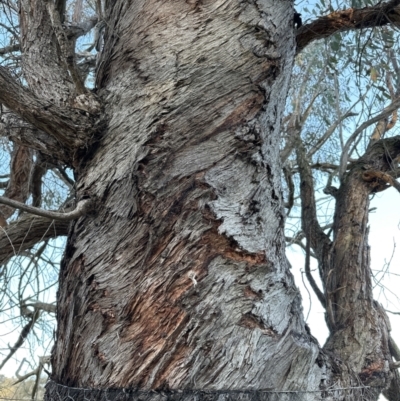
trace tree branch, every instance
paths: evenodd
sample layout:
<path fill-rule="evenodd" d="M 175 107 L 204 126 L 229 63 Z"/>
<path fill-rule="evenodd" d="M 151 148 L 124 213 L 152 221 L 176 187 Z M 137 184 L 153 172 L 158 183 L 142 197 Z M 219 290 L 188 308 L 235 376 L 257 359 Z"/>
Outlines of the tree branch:
<path fill-rule="evenodd" d="M 39 151 L 43 154 L 55 161 L 64 161 L 66 157 L 65 153 L 58 141 L 25 121 L 21 118 L 8 110 L 1 114 L 0 125 L 0 136 L 7 138 L 15 144 L 25 146 Z"/>
<path fill-rule="evenodd" d="M 399 193 L 400 191 L 400 183 L 395 180 L 390 174 L 384 172 L 373 170 L 368 170 L 363 173 L 362 179 L 363 177 L 364 181 L 371 182 L 376 181 L 379 185 L 383 185 L 378 181 L 383 181 L 384 184 L 388 184 L 388 186 L 384 188 L 388 188 L 391 186 L 395 188 Z"/>
<path fill-rule="evenodd" d="M 48 313 L 56 313 L 56 305 L 54 304 L 45 303 L 40 301 L 32 301 L 28 303 L 25 303 L 24 306 L 27 307 L 31 307 L 35 309 L 36 310 L 40 310 L 44 311 Z"/>
<path fill-rule="evenodd" d="M 95 16 L 77 24 L 69 24 L 65 30 L 66 35 L 69 40 L 73 40 L 74 41 L 80 37 L 87 34 L 90 30 L 94 28 L 98 22 L 98 18 L 99 17 Z"/>
<path fill-rule="evenodd" d="M 315 250 L 319 242 L 329 240 L 327 241 L 331 242 L 320 226 L 317 217 L 316 204 L 315 202 L 312 172 L 308 162 L 304 145 L 299 138 L 296 148 L 297 163 L 300 175 L 300 194 L 302 205 L 302 228 L 303 232 L 309 235 L 310 243 L 311 247 Z"/>
<path fill-rule="evenodd" d="M 349 151 L 352 144 L 357 137 L 363 130 L 367 128 L 371 125 L 377 122 L 391 114 L 395 110 L 397 110 L 400 106 L 400 98 L 398 98 L 395 100 L 380 113 L 374 117 L 366 121 L 358 127 L 348 139 L 343 149 L 341 156 L 339 173 L 339 177 L 342 178 L 344 173 L 346 170 L 349 155 Z"/>
<path fill-rule="evenodd" d="M 287 184 L 288 190 L 288 197 L 287 204 L 284 206 L 288 209 L 287 214 L 288 216 L 294 204 L 294 195 L 295 189 L 293 181 L 293 174 L 288 167 L 284 167 L 283 170 L 284 176 Z"/>
<path fill-rule="evenodd" d="M 17 340 L 14 345 L 15 346 L 10 347 L 10 351 L 9 353 L 4 359 L 0 365 L 0 370 L 3 368 L 6 363 L 22 345 L 36 322 L 40 315 L 40 311 L 38 309 L 33 315 L 29 321 L 23 328 Z"/>
<path fill-rule="evenodd" d="M 55 0 L 55 8 L 59 15 L 59 18 L 62 24 L 64 22 L 66 9 L 66 0 Z"/>
<path fill-rule="evenodd" d="M 14 145 L 11 162 L 10 177 L 7 187 L 3 195 L 7 198 L 23 203 L 29 198 L 29 191 L 33 161 L 33 153 L 31 149 L 23 146 Z M 6 206 L 0 205 L 0 212 L 5 219 L 9 218 L 14 213 L 14 209 Z"/>
<path fill-rule="evenodd" d="M 73 211 L 63 213 L 55 211 L 50 211 L 35 207 L 26 205 L 23 203 L 1 196 L 0 197 L 0 204 L 4 204 L 12 207 L 29 213 L 35 215 L 43 217 L 54 220 L 66 221 L 70 221 L 78 218 L 87 213 L 92 203 L 90 199 L 81 200 Z"/>
<path fill-rule="evenodd" d="M 328 236 L 323 230 L 318 222 L 315 198 L 314 186 L 312 172 L 309 162 L 306 155 L 306 150 L 299 137 L 296 149 L 296 154 L 298 167 L 300 175 L 301 218 L 302 230 L 305 233 L 307 241 L 306 256 L 306 274 L 311 286 L 319 299 L 322 305 L 326 306 L 326 300 L 313 279 L 311 273 L 307 275 L 307 268 L 309 271 L 309 263 L 310 247 L 314 250 L 318 263 L 319 271 L 321 276 L 325 275 L 325 270 L 328 269 L 328 254 L 331 248 L 331 241 Z"/>
<path fill-rule="evenodd" d="M 6 229 L 0 229 L 0 265 L 4 265 L 10 258 L 22 252 L 31 248 L 38 243 L 45 240 L 62 236 L 66 236 L 68 233 L 70 225 L 70 221 L 58 221 L 56 220 L 50 221 L 46 218 L 29 215 L 25 215 L 16 221 L 11 223 Z"/>
<path fill-rule="evenodd" d="M 297 52 L 299 52 L 315 40 L 331 36 L 336 33 L 359 29 L 370 28 L 391 24 L 400 25 L 400 10 L 399 8 L 400 0 L 392 0 L 385 3 L 380 2 L 376 5 L 359 9 L 355 9 L 351 8 L 346 10 L 336 11 L 326 16 L 321 17 L 311 23 L 304 25 L 298 29 L 296 38 L 297 42 Z"/>
<path fill-rule="evenodd" d="M 305 269 L 305 273 L 308 281 L 315 294 L 323 307 L 326 308 L 326 302 L 325 297 L 323 293 L 318 286 L 313 277 L 311 272 L 310 265 L 310 235 L 306 233 L 306 248 Z"/>
<path fill-rule="evenodd" d="M 357 114 L 349 111 L 355 106 L 355 104 L 359 102 L 358 101 L 353 105 L 352 105 L 348 112 L 347 112 L 336 120 L 317 141 L 309 151 L 306 156 L 311 159 L 311 158 L 321 147 L 331 136 L 336 129 L 339 125 L 342 122 L 347 118 L 358 115 Z"/>
<path fill-rule="evenodd" d="M 80 98 L 85 95 L 78 96 L 75 100 L 79 100 L 78 104 L 73 108 L 61 108 L 47 101 L 38 98 L 27 89 L 17 83 L 4 67 L 0 66 L 0 102 L 12 111 L 34 126 L 58 141 L 60 145 L 68 156 L 67 158 L 71 165 L 78 149 L 88 146 L 95 130 L 96 126 L 94 117 L 87 114 L 96 112 L 95 108 L 88 108 L 87 113 L 83 113 L 76 109 L 84 109 L 84 99 Z"/>
<path fill-rule="evenodd" d="M 2 55 L 17 51 L 20 51 L 20 44 L 15 44 L 13 45 L 8 46 L 1 48 L 0 49 L 0 55 Z"/>
<path fill-rule="evenodd" d="M 43 0 L 47 4 L 47 8 L 56 37 L 61 50 L 62 55 L 71 77 L 75 85 L 76 90 L 78 95 L 84 94 L 88 92 L 80 75 L 77 67 L 75 61 L 74 48 L 73 44 L 76 42 L 69 40 L 62 26 L 62 21 L 61 21 L 59 12 L 56 8 L 56 6 L 52 0 Z"/>

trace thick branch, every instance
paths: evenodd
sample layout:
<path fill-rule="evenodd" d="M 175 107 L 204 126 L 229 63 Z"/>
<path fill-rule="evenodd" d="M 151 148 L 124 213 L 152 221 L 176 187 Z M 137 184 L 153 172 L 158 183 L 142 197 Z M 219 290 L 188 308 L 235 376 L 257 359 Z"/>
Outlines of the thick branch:
<path fill-rule="evenodd" d="M 4 67 L 0 67 L 0 102 L 34 126 L 58 141 L 61 147 L 63 147 L 66 153 L 73 157 L 78 149 L 88 146 L 95 129 L 94 118 L 87 113 L 83 113 L 73 108 L 61 108 L 47 101 L 38 98 L 28 90 L 16 82 Z M 79 104 L 84 104 L 83 99 L 79 99 Z M 79 98 L 86 95 L 82 95 L 77 97 Z M 76 106 L 81 109 L 84 107 Z M 91 112 L 95 110 L 87 110 Z"/>
<path fill-rule="evenodd" d="M 55 0 L 55 8 L 59 15 L 59 18 L 62 24 L 64 22 L 66 9 L 66 0 Z"/>
<path fill-rule="evenodd" d="M 32 196 L 32 206 L 40 207 L 42 202 L 42 179 L 45 174 L 47 170 L 46 165 L 43 161 L 43 157 L 40 152 L 36 152 L 36 160 L 32 172 L 31 177 L 30 188 L 30 192 Z"/>
<path fill-rule="evenodd" d="M 25 303 L 24 306 L 27 307 L 31 307 L 35 309 L 33 310 L 39 310 L 44 311 L 48 313 L 56 313 L 56 305 L 54 304 L 45 303 L 40 301 L 32 301 L 28 303 Z"/>
<path fill-rule="evenodd" d="M 306 150 L 303 144 L 299 138 L 296 148 L 297 163 L 299 168 L 300 178 L 301 215 L 302 229 L 307 239 L 306 258 L 306 274 L 309 282 L 322 305 L 326 307 L 326 301 L 323 293 L 316 284 L 311 274 L 309 265 L 310 247 L 313 249 L 318 261 L 319 272 L 322 278 L 326 275 L 326 271 L 328 267 L 329 252 L 331 248 L 331 241 L 325 233 L 318 222 L 314 190 L 314 186 L 312 172 L 309 162 L 306 156 Z"/>
<path fill-rule="evenodd" d="M 289 215 L 294 203 L 294 194 L 295 190 L 293 180 L 293 174 L 288 167 L 284 167 L 283 170 L 288 189 L 288 197 L 287 204 L 284 206 L 288 209 L 287 214 L 288 215 Z"/>
<path fill-rule="evenodd" d="M 364 172 L 362 177 L 365 181 L 370 182 L 376 181 L 377 184 L 381 185 L 383 184 L 385 189 L 390 187 L 388 186 L 390 186 L 394 187 L 399 193 L 400 191 L 400 183 L 395 180 L 390 174 L 384 172 L 372 170 L 368 170 Z M 389 184 L 387 185 L 384 184 Z"/>
<path fill-rule="evenodd" d="M 76 90 L 78 95 L 86 94 L 88 91 L 85 87 L 84 83 L 79 73 L 75 62 L 74 47 L 73 48 L 74 41 L 71 42 L 68 38 L 62 26 L 62 21 L 61 21 L 59 12 L 56 7 L 53 1 L 49 0 L 44 0 L 47 5 L 47 7 L 50 17 L 54 31 L 56 36 L 65 62 L 71 77 L 75 85 Z"/>
<path fill-rule="evenodd" d="M 385 3 L 379 3 L 373 6 L 360 9 L 355 9 L 351 8 L 346 10 L 337 11 L 325 16 L 321 17 L 314 21 L 301 27 L 297 32 L 297 52 L 299 52 L 313 41 L 319 39 L 331 36 L 336 33 L 351 30 L 376 27 L 391 24 L 400 24 L 400 9 L 398 8 L 400 0 L 392 0 Z"/>
<path fill-rule="evenodd" d="M 0 136 L 6 137 L 16 144 L 28 147 L 29 148 L 37 150 L 51 158 L 51 160 L 69 162 L 66 159 L 66 155 L 62 147 L 60 147 L 59 142 L 55 139 L 26 122 L 20 117 L 9 111 L 5 111 L 1 116 L 0 125 Z"/>
<path fill-rule="evenodd" d="M 0 265 L 4 265 L 10 258 L 17 255 L 21 252 L 29 249 L 38 243 L 49 239 L 67 235 L 69 230 L 70 222 L 66 221 L 50 221 L 46 218 L 29 215 L 25 215 L 16 221 L 11 223 L 5 230 L 0 230 Z"/>
<path fill-rule="evenodd" d="M 65 30 L 68 39 L 74 41 L 78 38 L 82 36 L 87 34 L 90 30 L 94 28 L 98 21 L 98 17 L 94 16 L 78 24 L 69 24 Z"/>

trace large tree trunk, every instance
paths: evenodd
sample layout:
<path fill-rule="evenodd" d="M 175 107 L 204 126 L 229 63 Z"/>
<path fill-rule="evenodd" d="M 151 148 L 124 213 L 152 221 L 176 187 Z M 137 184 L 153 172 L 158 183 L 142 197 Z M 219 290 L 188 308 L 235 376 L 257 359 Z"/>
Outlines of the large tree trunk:
<path fill-rule="evenodd" d="M 292 10 L 289 2 L 265 0 L 257 2 L 217 1 L 129 2 L 109 1 L 104 51 L 101 56 L 97 84 L 106 103 L 108 125 L 97 146 L 82 162 L 78 173 L 77 196 L 96 196 L 99 201 L 95 215 L 78 220 L 70 234 L 60 276 L 57 341 L 53 357 L 53 380 L 70 386 L 103 388 L 118 387 L 194 389 L 317 389 L 323 372 L 316 362 L 319 350 L 305 330 L 299 299 L 285 256 L 279 158 L 279 130 L 294 54 Z"/>

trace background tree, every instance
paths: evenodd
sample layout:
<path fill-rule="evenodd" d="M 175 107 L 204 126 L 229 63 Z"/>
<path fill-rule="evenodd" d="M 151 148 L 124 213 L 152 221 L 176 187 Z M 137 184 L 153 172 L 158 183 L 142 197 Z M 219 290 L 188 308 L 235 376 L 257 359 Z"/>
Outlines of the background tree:
<path fill-rule="evenodd" d="M 296 47 L 291 2 L 131 2 L 116 1 L 94 4 L 97 13 L 79 22 L 83 4 L 77 1 L 71 11 L 65 2 L 21 0 L 19 7 L 6 1 L 7 10 L 19 24 L 21 63 L 13 66 L 14 77 L 3 66 L 0 70 L 3 131 L 14 145 L 12 166 L 24 165 L 27 172 L 16 177 L 11 168 L 7 197 L 1 197 L 4 234 L 0 239 L 3 264 L 18 250 L 24 252 L 43 240 L 70 232 L 61 266 L 57 305 L 57 338 L 52 357 L 52 380 L 47 387 L 47 398 L 94 397 L 99 395 L 70 389 L 78 387 L 156 390 L 168 388 L 189 391 L 172 395 L 179 398 L 192 397 L 191 390 L 208 390 L 206 397 L 219 397 L 222 390 L 251 390 L 255 393 L 229 393 L 229 398 L 254 397 L 256 390 L 310 391 L 308 399 L 350 399 L 343 387 L 368 387 L 351 393 L 354 398 L 376 399 L 382 388 L 398 385 L 385 312 L 372 298 L 366 234 L 369 193 L 376 189 L 375 180 L 387 179 L 396 186 L 391 163 L 383 150 L 390 144 L 390 160 L 398 157 L 397 139 L 378 140 L 353 167 L 349 162 L 356 135 L 343 150 L 340 166 L 330 169 L 332 179 L 338 172 L 341 179 L 332 236 L 326 234 L 317 220 L 312 176 L 306 148 L 299 139 L 302 109 L 288 118 L 285 146 L 280 154 L 281 121 Z M 284 212 L 281 191 L 281 158 L 287 162 L 296 147 L 296 160 L 285 167 L 289 184 L 293 168 L 300 172 L 303 227 L 309 245 L 319 260 L 323 289 L 316 292 L 326 309 L 331 338 L 322 350 L 304 324 L 300 300 L 284 252 Z M 297 51 L 313 40 L 345 30 L 368 28 L 397 22 L 396 2 L 335 12 L 297 30 Z M 63 212 L 44 212 L 41 181 L 49 169 L 57 173 L 74 193 Z M 75 51 L 77 39 L 94 28 L 96 39 L 86 50 L 99 49 L 96 61 L 92 54 Z M 42 309 L 37 302 L 26 315 L 32 328 Z M 359 202 L 351 224 L 347 224 L 344 212 L 352 202 Z M 351 109 L 344 114 L 338 112 L 332 132 L 353 115 Z M 395 91 L 392 103 L 376 123 L 398 108 Z M 15 207 L 26 212 L 8 226 Z M 89 90 L 90 69 L 95 68 L 95 89 Z M 356 318 L 348 318 L 349 302 Z M 146 398 L 160 397 L 157 392 L 148 392 Z M 357 255 L 356 262 L 347 256 Z"/>
<path fill-rule="evenodd" d="M 394 186 L 397 190 L 398 164 L 396 160 L 399 142 L 396 136 L 384 139 L 397 122 L 398 94 L 398 65 L 395 57 L 396 47 L 392 31 L 386 29 L 361 36 L 354 42 L 354 34 L 350 41 L 345 36 L 333 38 L 329 43 L 320 44 L 309 59 L 300 63 L 309 65 L 300 75 L 302 79 L 299 90 L 295 87 L 292 111 L 286 118 L 286 143 L 282 153 L 289 188 L 295 188 L 292 182 L 293 173 L 299 173 L 300 182 L 298 194 L 301 198 L 302 231 L 288 240 L 298 244 L 307 250 L 305 272 L 310 284 L 326 311 L 326 318 L 330 335 L 323 349 L 330 350 L 333 342 L 341 345 L 341 352 L 352 356 L 354 362 L 361 354 L 355 351 L 354 343 L 369 330 L 362 317 L 357 323 L 358 317 L 372 312 L 383 313 L 380 318 L 388 322 L 381 306 L 373 301 L 368 240 L 368 219 L 370 195 Z M 317 206 L 313 180 L 326 181 L 324 192 L 335 200 L 335 211 L 331 222 L 325 212 L 321 214 L 323 225 L 317 215 Z M 319 288 L 310 271 L 310 258 L 311 248 L 318 264 L 323 288 Z M 365 305 L 375 305 L 357 313 L 354 300 L 366 299 Z M 393 357 L 399 361 L 398 349 L 393 339 L 389 338 L 388 345 Z M 387 395 L 391 399 L 397 399 L 399 393 L 396 379 Z M 355 49 L 369 49 L 356 58 L 349 45 L 355 42 Z M 343 73 L 339 74 L 338 69 L 354 70 L 351 83 Z M 292 207 L 295 194 L 293 190 L 289 194 L 288 208 Z M 376 51 L 387 57 L 376 60 Z M 391 99 L 391 104 L 385 106 L 385 97 Z M 353 344 L 346 348 L 345 337 Z M 311 78 L 316 69 L 323 72 Z M 339 184 L 339 189 L 331 185 L 334 180 Z M 296 149 L 294 161 L 289 155 Z M 354 132 L 346 135 L 352 127 Z M 371 66 L 363 69 L 362 64 Z M 354 76 L 358 82 L 354 86 Z M 370 40 L 374 43 L 367 47 Z M 305 236 L 306 244 L 301 241 Z M 359 344 L 366 345 L 361 339 Z M 316 172 L 313 177 L 312 168 Z M 305 96 L 304 87 L 308 92 Z"/>

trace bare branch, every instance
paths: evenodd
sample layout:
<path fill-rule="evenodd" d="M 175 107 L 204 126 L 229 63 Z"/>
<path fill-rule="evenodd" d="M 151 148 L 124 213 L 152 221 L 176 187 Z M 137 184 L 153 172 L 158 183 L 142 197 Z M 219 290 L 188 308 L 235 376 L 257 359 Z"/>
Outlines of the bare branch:
<path fill-rule="evenodd" d="M 328 241 L 330 243 L 329 239 L 319 224 L 317 217 L 316 205 L 315 200 L 313 178 L 311 169 L 308 163 L 304 145 L 299 138 L 296 148 L 297 163 L 300 175 L 300 194 L 302 206 L 302 230 L 309 235 L 311 247 L 315 250 L 320 242 Z"/>
<path fill-rule="evenodd" d="M 289 168 L 285 167 L 283 169 L 285 180 L 287 184 L 288 188 L 288 200 L 286 205 L 284 206 L 288 209 L 287 214 L 288 215 L 289 215 L 294 203 L 294 195 L 295 189 L 293 181 L 293 174 L 290 170 Z"/>
<path fill-rule="evenodd" d="M 31 248 L 38 243 L 49 239 L 67 235 L 70 227 L 70 222 L 66 221 L 50 221 L 46 218 L 29 215 L 25 215 L 16 221 L 9 224 L 7 228 L 2 230 L 0 228 L 0 265 L 4 265 L 10 258 L 22 252 Z"/>
<path fill-rule="evenodd" d="M 310 235 L 306 233 L 306 248 L 305 269 L 305 273 L 308 281 L 318 299 L 323 307 L 326 308 L 326 302 L 325 297 L 323 293 L 318 286 L 313 277 L 311 273 L 310 264 Z"/>
<path fill-rule="evenodd" d="M 42 160 L 43 158 L 40 152 L 36 152 L 36 160 L 32 170 L 30 186 L 30 192 L 32 196 L 32 206 L 40 207 L 42 202 L 42 179 L 45 174 L 47 170 L 46 165 Z"/>
<path fill-rule="evenodd" d="M 82 216 L 87 213 L 92 203 L 90 199 L 81 200 L 73 211 L 63 213 L 55 211 L 50 211 L 31 206 L 26 205 L 20 202 L 0 196 L 0 204 L 4 204 L 12 207 L 29 213 L 35 215 L 43 217 L 54 220 L 66 221 L 70 221 L 78 218 Z"/>
<path fill-rule="evenodd" d="M 400 107 L 400 98 L 398 98 L 388 106 L 380 113 L 374 117 L 366 121 L 358 127 L 348 139 L 343 149 L 340 162 L 339 177 L 341 178 L 346 170 L 349 154 L 349 150 L 352 144 L 356 139 L 360 133 L 371 125 L 383 119 L 389 115 Z"/>
<path fill-rule="evenodd" d="M 370 28 L 392 24 L 400 24 L 400 9 L 399 11 L 400 0 L 392 0 L 385 3 L 378 2 L 378 4 L 370 7 L 365 7 L 361 9 L 351 9 L 336 11 L 326 16 L 321 17 L 314 21 L 301 27 L 297 32 L 297 52 L 299 52 L 315 40 L 331 36 L 336 33 L 359 29 Z"/>
<path fill-rule="evenodd" d="M 44 0 L 47 5 L 48 12 L 50 16 L 51 22 L 61 50 L 66 65 L 73 81 L 78 95 L 88 93 L 88 90 L 85 88 L 84 83 L 79 73 L 75 62 L 74 47 L 73 48 L 74 41 L 71 42 L 68 38 L 63 28 L 59 13 L 55 6 L 54 2 L 50 0 Z"/>
<path fill-rule="evenodd" d="M 55 8 L 58 13 L 61 23 L 63 23 L 65 18 L 66 6 L 66 0 L 55 0 Z"/>
<path fill-rule="evenodd" d="M 56 313 L 56 305 L 54 304 L 45 303 L 40 301 L 32 301 L 28 303 L 24 303 L 24 306 L 27 307 L 31 307 L 35 309 L 36 310 L 40 310 L 44 311 L 48 313 Z"/>
<path fill-rule="evenodd" d="M 14 345 L 15 346 L 10 347 L 10 351 L 9 353 L 0 364 L 0 370 L 3 368 L 6 363 L 22 345 L 36 322 L 40 315 L 40 311 L 35 311 L 35 312 L 29 321 L 23 328 L 17 340 Z"/>
<path fill-rule="evenodd" d="M 349 109 L 348 111 L 336 120 L 316 142 L 307 154 L 307 157 L 310 158 L 317 152 L 326 141 L 330 138 L 332 134 L 341 123 L 347 118 L 352 117 L 357 115 L 357 113 L 354 113 L 350 111 L 359 101 L 358 99 Z"/>
<path fill-rule="evenodd" d="M 81 36 L 85 35 L 92 29 L 93 29 L 98 22 L 98 18 L 99 17 L 95 16 L 90 18 L 89 19 L 77 24 L 69 24 L 66 29 L 66 34 L 68 39 L 70 40 L 74 40 L 74 41 L 80 37 Z"/>
<path fill-rule="evenodd" d="M 78 23 L 80 20 L 82 15 L 83 7 L 83 0 L 76 0 L 72 17 L 73 22 Z"/>
<path fill-rule="evenodd" d="M 392 311 L 386 309 L 385 311 L 392 314 L 396 315 L 400 315 L 400 312 L 396 312 Z"/>
<path fill-rule="evenodd" d="M 306 254 L 306 276 L 318 298 L 323 306 L 327 306 L 325 296 L 316 284 L 311 274 L 309 264 L 310 248 L 312 248 L 317 258 L 319 271 L 321 276 L 325 276 L 326 272 L 329 268 L 329 253 L 333 243 L 318 222 L 312 171 L 307 158 L 304 145 L 299 137 L 296 149 L 296 154 L 300 177 L 301 216 L 302 231 L 306 234 L 307 243 Z"/>

